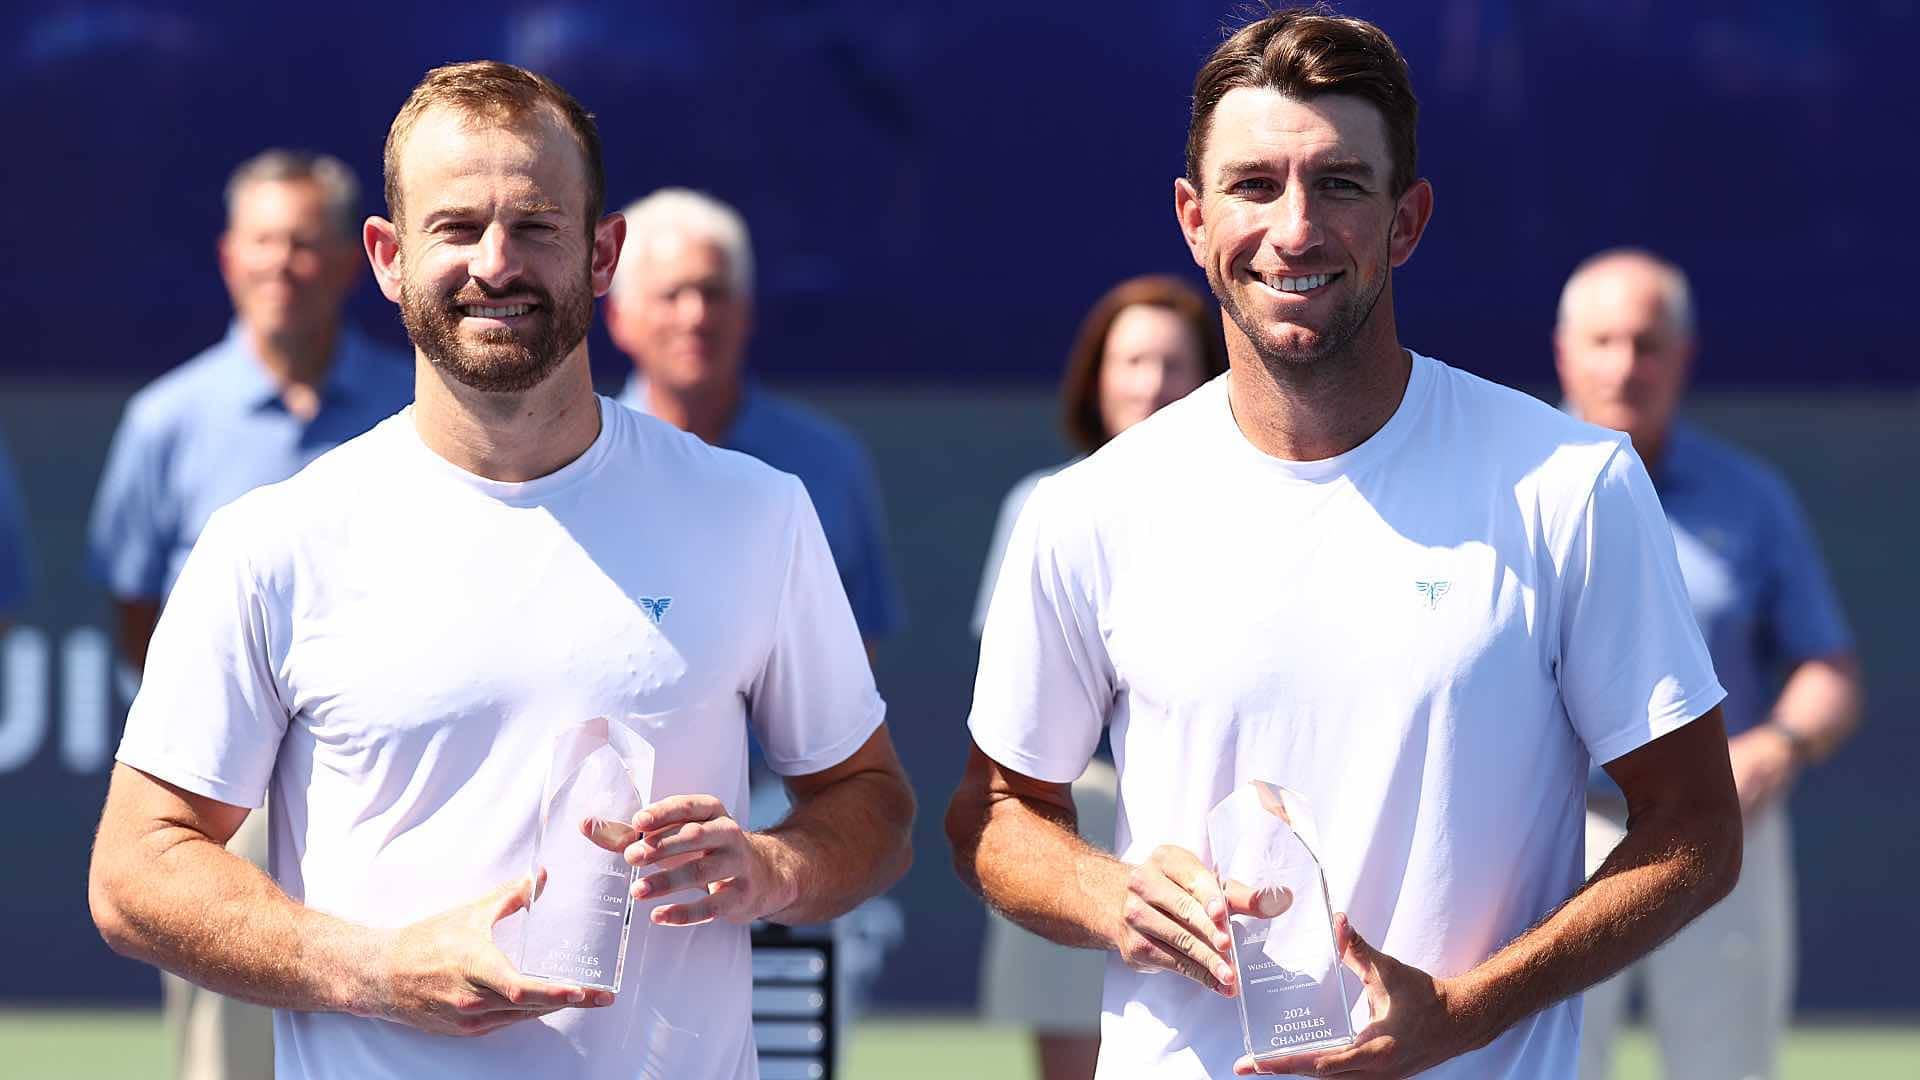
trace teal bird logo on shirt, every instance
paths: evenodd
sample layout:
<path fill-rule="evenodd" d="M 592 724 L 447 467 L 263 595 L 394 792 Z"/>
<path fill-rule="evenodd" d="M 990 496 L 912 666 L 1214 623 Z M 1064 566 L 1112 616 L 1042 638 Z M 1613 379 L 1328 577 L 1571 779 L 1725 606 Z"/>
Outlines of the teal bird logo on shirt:
<path fill-rule="evenodd" d="M 660 624 L 672 601 L 672 597 L 639 597 L 639 602 L 650 618 L 656 625 Z"/>
<path fill-rule="evenodd" d="M 1447 580 L 1437 580 L 1422 580 L 1416 581 L 1416 588 L 1426 599 L 1430 610 L 1437 608 L 1438 603 L 1447 595 L 1451 588 L 1451 582 Z"/>

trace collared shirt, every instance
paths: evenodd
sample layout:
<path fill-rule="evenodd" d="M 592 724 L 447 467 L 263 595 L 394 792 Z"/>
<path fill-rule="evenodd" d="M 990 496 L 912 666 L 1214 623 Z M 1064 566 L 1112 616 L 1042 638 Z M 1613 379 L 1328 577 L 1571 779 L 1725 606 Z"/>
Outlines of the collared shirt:
<path fill-rule="evenodd" d="M 27 525 L 28 521 L 13 465 L 4 444 L 0 441 L 0 621 L 19 611 L 27 598 L 29 581 Z"/>
<path fill-rule="evenodd" d="M 1675 424 L 1650 472 L 1670 526 L 1693 611 L 1727 696 L 1722 705 L 1727 734 L 1737 735 L 1767 721 L 1785 675 L 1801 662 L 1850 650 L 1852 637 L 1804 512 L 1781 475 L 1756 458 L 1685 423 Z M 1618 788 L 1596 767 L 1592 779 L 1595 793 L 1617 794 Z"/>
<path fill-rule="evenodd" d="M 749 380 L 742 390 L 736 413 L 719 445 L 741 452 L 800 479 L 814 505 L 863 638 L 871 642 L 897 631 L 904 621 L 904 611 L 888 550 L 883 505 L 871 459 L 857 439 L 840 425 L 806 408 L 766 392 Z M 648 412 L 645 379 L 635 373 L 617 400 L 636 411 Z"/>
<path fill-rule="evenodd" d="M 236 322 L 223 340 L 146 386 L 129 401 L 113 443 L 88 525 L 91 573 L 118 599 L 164 599 L 211 513 L 254 487 L 287 479 L 324 452 L 363 433 L 412 401 L 411 360 L 343 326 L 314 418 L 306 422 L 288 411 L 272 378 Z"/>

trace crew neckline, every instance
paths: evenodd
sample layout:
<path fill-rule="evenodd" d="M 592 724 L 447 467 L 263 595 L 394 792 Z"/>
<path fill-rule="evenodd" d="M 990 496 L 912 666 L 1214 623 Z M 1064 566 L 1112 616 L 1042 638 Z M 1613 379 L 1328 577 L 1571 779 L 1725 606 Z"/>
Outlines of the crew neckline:
<path fill-rule="evenodd" d="M 1317 484 L 1330 482 L 1352 474 L 1388 454 L 1401 442 L 1421 411 L 1435 378 L 1436 361 L 1408 348 L 1411 365 L 1408 381 L 1396 409 L 1385 424 L 1362 443 L 1339 455 L 1307 461 L 1297 461 L 1276 457 L 1260 449 L 1249 440 L 1233 415 L 1227 375 L 1218 380 L 1217 418 L 1224 424 L 1222 433 L 1240 459 L 1279 476 L 1296 482 Z"/>
<path fill-rule="evenodd" d="M 393 419 L 403 427 L 399 436 L 407 442 L 430 471 L 503 503 L 522 505 L 538 503 L 564 491 L 596 472 L 608 456 L 621 409 L 604 396 L 595 395 L 601 424 L 597 436 L 583 453 L 551 473 L 525 481 L 515 482 L 495 480 L 472 473 L 439 455 L 421 437 L 414 419 L 414 406 L 410 404 Z"/>

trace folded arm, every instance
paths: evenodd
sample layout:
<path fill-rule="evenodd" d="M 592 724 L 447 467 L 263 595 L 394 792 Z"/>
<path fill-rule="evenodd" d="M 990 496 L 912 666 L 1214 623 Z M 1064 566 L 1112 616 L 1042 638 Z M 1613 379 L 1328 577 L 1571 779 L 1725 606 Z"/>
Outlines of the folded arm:
<path fill-rule="evenodd" d="M 202 796 L 125 765 L 116 765 L 94 850 L 89 879 L 89 906 L 103 938 L 116 952 L 165 968 L 220 994 L 278 1008 L 375 1016 L 442 1034 L 479 1034 L 569 1005 L 609 1004 L 613 997 L 521 977 L 491 941 L 491 924 L 524 905 L 527 882 L 513 881 L 471 904 L 401 929 L 366 928 L 310 909 L 288 897 L 270 877 L 224 848 L 249 811 Z"/>
<path fill-rule="evenodd" d="M 1077 815 L 1069 785 L 1039 780 L 1002 766 L 975 746 L 945 819 L 956 870 L 963 881 L 1009 919 L 1050 940 L 1069 946 L 1114 951 L 1134 970 L 1176 972 L 1215 992 L 1231 996 L 1235 986 L 1226 928 L 1229 911 L 1247 911 L 1253 899 L 1243 891 L 1231 896 L 1191 851 L 1164 844 L 1138 864 L 1127 863 L 1085 841 L 1077 832 Z"/>
<path fill-rule="evenodd" d="M 633 894 L 644 901 L 695 887 L 705 893 L 697 899 L 654 907 L 650 918 L 661 925 L 698 925 L 718 918 L 737 923 L 763 919 L 790 924 L 820 923 L 839 916 L 898 881 L 910 866 L 914 798 L 885 727 L 881 727 L 848 759 L 826 770 L 785 779 L 793 806 L 784 820 L 766 831 L 751 832 L 714 796 L 702 794 L 668 797 L 643 808 L 630 825 L 607 821 L 582 823 L 588 836 L 642 870 Z"/>
<path fill-rule="evenodd" d="M 1339 931 L 1343 960 L 1360 978 L 1373 1018 L 1348 1049 L 1264 1061 L 1262 1072 L 1322 1074 L 1319 1070 L 1370 1077 L 1405 1077 L 1485 1045 L 1522 1019 L 1613 975 L 1656 947 L 1732 890 L 1740 869 L 1742 832 L 1720 711 L 1716 709 L 1605 766 L 1626 795 L 1629 811 L 1627 835 L 1585 886 L 1540 922 L 1468 972 L 1438 979 L 1376 950 L 1341 917 Z M 1254 1063 L 1243 1058 L 1236 1071 L 1250 1074 Z"/>

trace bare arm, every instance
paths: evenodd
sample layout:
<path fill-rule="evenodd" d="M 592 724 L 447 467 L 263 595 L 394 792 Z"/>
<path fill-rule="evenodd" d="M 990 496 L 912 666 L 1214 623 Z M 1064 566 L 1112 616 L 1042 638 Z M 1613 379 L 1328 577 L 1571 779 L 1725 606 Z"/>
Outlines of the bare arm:
<path fill-rule="evenodd" d="M 1858 727 L 1864 697 L 1859 662 L 1851 652 L 1804 660 L 1792 670 L 1777 700 L 1768 722 L 1731 738 L 1729 744 L 1735 782 L 1744 812 L 1750 817 L 1787 794 L 1801 767 L 1827 760 Z"/>
<path fill-rule="evenodd" d="M 695 925 L 718 918 L 740 923 L 764 918 L 790 924 L 822 922 L 841 915 L 898 880 L 910 866 L 914 798 L 884 725 L 844 762 L 820 772 L 786 779 L 793 806 L 785 820 L 765 832 L 749 832 L 711 795 L 674 796 L 645 807 L 630 826 L 603 822 L 588 835 L 645 872 L 634 887 L 636 899 L 654 898 L 697 886 L 708 894 L 696 900 L 655 907 L 651 919 L 661 925 Z"/>
<path fill-rule="evenodd" d="M 95 845 L 89 879 L 89 907 L 104 939 L 117 952 L 164 968 L 227 996 L 280 1008 L 376 1016 L 447 1034 L 478 1034 L 570 1004 L 589 1004 L 577 989 L 520 978 L 490 941 L 490 925 L 524 903 L 525 881 L 510 883 L 475 904 L 400 930 L 371 930 L 312 910 L 292 900 L 265 874 L 224 848 L 249 811 L 201 796 L 124 765 L 116 765 Z"/>
<path fill-rule="evenodd" d="M 1264 1065 L 1272 1073 L 1353 1070 L 1358 1076 L 1403 1077 L 1482 1046 L 1525 1017 L 1609 977 L 1660 944 L 1730 891 L 1739 873 L 1742 832 L 1720 713 L 1718 708 L 1605 766 L 1626 795 L 1629 811 L 1627 836 L 1584 887 L 1544 920 L 1468 972 L 1454 978 L 1435 978 L 1373 949 L 1341 919 L 1342 957 L 1363 981 L 1374 1019 L 1347 1050 L 1277 1059 Z M 1243 1058 L 1236 1071 L 1252 1072 L 1252 1063 Z"/>
<path fill-rule="evenodd" d="M 1068 785 L 1042 781 L 1005 769 L 974 745 L 960 785 L 950 802 L 944 822 L 957 872 L 963 882 L 1011 920 L 1041 936 L 1064 945 L 1098 949 L 1115 948 L 1119 897 L 1125 894 L 1129 866 L 1089 844 L 1077 832 L 1077 813 Z"/>
<path fill-rule="evenodd" d="M 1143 864 L 1129 864 L 1091 845 L 1077 834 L 1077 816 L 1068 785 L 1042 781 L 1003 767 L 975 746 L 944 820 L 958 874 L 966 884 L 1013 921 L 1046 938 L 1070 946 L 1116 951 L 1134 969 L 1174 971 L 1216 992 L 1232 995 L 1234 979 L 1225 927 L 1229 910 L 1246 910 L 1247 896 L 1226 897 L 1214 876 L 1191 853 L 1172 846 L 1159 847 Z"/>
<path fill-rule="evenodd" d="M 115 598 L 113 602 L 116 618 L 116 642 L 122 657 L 136 673 L 144 671 L 147 654 L 162 606 L 157 598 Z"/>

